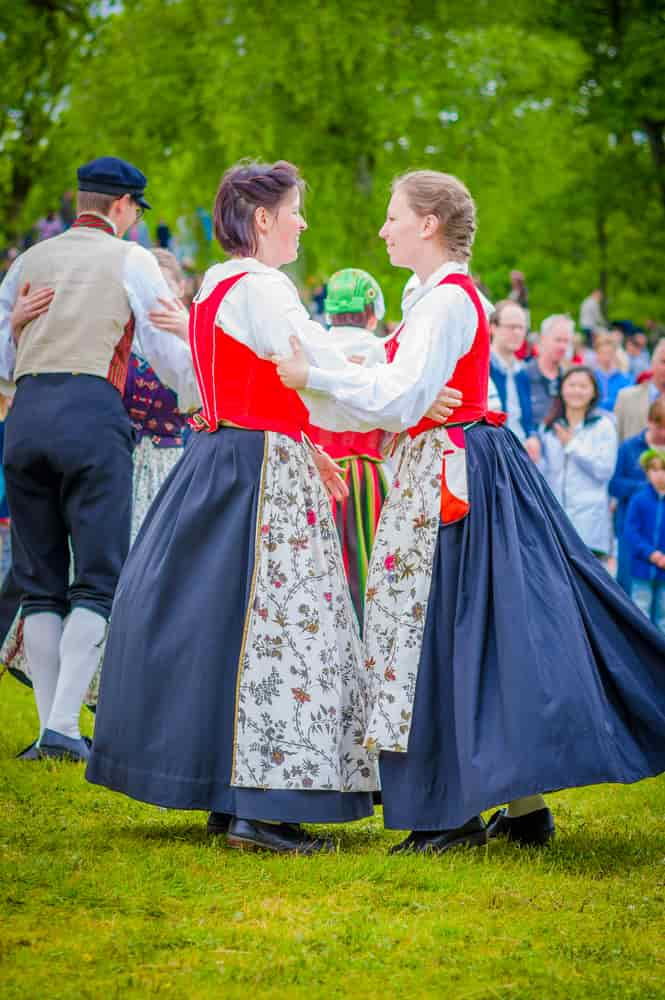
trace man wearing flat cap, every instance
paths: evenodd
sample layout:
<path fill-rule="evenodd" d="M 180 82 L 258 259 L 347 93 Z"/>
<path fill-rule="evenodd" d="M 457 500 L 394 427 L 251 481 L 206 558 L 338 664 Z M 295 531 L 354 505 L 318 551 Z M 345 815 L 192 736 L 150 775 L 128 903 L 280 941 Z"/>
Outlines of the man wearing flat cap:
<path fill-rule="evenodd" d="M 145 199 L 146 176 L 134 166 L 114 157 L 102 157 L 78 168 L 77 218 L 67 232 L 34 245 L 15 260 L 0 287 L 0 376 L 16 382 L 15 399 L 6 424 L 4 460 L 7 492 L 12 520 L 13 570 L 22 598 L 25 649 L 32 676 L 40 726 L 40 739 L 21 756 L 28 759 L 47 756 L 86 760 L 89 747 L 79 732 L 79 716 L 86 689 L 95 672 L 118 577 L 129 547 L 132 467 L 132 434 L 122 398 L 132 343 L 136 334 L 141 350 L 160 378 L 178 394 L 179 408 L 184 411 L 200 405 L 189 348 L 183 341 L 152 326 L 147 315 L 160 299 L 172 298 L 154 256 L 144 248 L 120 239 L 150 205 Z M 70 541 L 73 554 L 73 581 L 69 583 Z"/>

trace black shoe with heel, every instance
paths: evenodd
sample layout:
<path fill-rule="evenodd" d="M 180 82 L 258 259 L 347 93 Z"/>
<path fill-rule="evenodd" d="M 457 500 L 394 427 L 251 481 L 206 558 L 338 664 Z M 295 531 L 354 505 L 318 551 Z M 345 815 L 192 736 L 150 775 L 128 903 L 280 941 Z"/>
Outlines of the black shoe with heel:
<path fill-rule="evenodd" d="M 227 841 L 230 847 L 239 849 L 263 851 L 286 854 L 301 854 L 330 853 L 334 851 L 334 844 L 330 838 L 313 837 L 305 832 L 298 824 L 284 823 L 275 824 L 253 820 L 247 820 L 239 818 L 232 818 L 228 828 Z"/>
<path fill-rule="evenodd" d="M 524 846 L 545 846 L 555 835 L 555 825 L 552 813 L 548 808 L 542 808 L 518 817 L 508 817 L 506 808 L 496 811 L 489 821 L 487 830 L 489 839 L 503 837 L 512 842 Z"/>
<path fill-rule="evenodd" d="M 407 853 L 425 853 L 440 854 L 457 847 L 467 847 L 482 846 L 486 844 L 488 839 L 487 828 L 482 818 L 478 816 L 473 818 L 460 827 L 448 830 L 436 831 L 414 831 L 403 841 L 390 849 L 390 854 Z"/>

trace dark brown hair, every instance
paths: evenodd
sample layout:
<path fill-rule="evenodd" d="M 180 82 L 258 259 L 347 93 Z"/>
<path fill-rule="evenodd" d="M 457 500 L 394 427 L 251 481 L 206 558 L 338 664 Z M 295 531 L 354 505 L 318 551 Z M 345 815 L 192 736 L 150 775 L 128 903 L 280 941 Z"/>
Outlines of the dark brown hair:
<path fill-rule="evenodd" d="M 665 398 L 661 394 L 651 404 L 648 410 L 648 422 L 654 423 L 658 426 L 665 426 Z"/>
<path fill-rule="evenodd" d="M 371 319 L 375 316 L 374 304 L 370 303 L 360 312 L 354 312 L 334 314 L 329 315 L 329 319 L 331 326 L 350 326 L 362 328 L 366 328 Z"/>
<path fill-rule="evenodd" d="M 275 212 L 289 191 L 296 186 L 303 197 L 304 183 L 297 168 L 289 162 L 281 160 L 271 164 L 248 161 L 241 161 L 226 171 L 222 178 L 215 200 L 213 211 L 215 235 L 222 248 L 229 254 L 237 256 L 251 256 L 257 251 L 257 237 L 254 220 L 254 213 L 259 206 Z"/>
<path fill-rule="evenodd" d="M 587 375 L 590 380 L 594 390 L 592 398 L 589 403 L 585 415 L 585 419 L 597 404 L 600 398 L 599 388 L 593 371 L 590 367 L 583 365 L 577 365 L 570 368 L 563 376 L 561 380 L 557 397 L 555 398 L 551 408 L 544 421 L 544 427 L 549 430 L 556 421 L 565 416 L 565 405 L 562 392 L 565 382 L 573 375 L 581 373 Z"/>

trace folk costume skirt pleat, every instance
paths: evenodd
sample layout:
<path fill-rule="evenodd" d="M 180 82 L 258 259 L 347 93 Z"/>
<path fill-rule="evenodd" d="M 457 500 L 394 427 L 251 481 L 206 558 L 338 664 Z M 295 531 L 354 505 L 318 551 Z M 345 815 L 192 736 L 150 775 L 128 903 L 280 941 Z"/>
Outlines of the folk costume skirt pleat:
<path fill-rule="evenodd" d="M 487 808 L 531 794 L 605 782 L 629 783 L 665 771 L 665 639 L 635 606 L 586 547 L 533 464 L 510 431 L 478 424 L 466 431 L 470 512 L 463 520 L 439 528 L 407 753 L 381 752 L 380 765 L 385 825 L 397 829 L 438 830 L 456 827 Z"/>
<path fill-rule="evenodd" d="M 364 609 L 364 599 L 369 561 L 383 503 L 388 491 L 387 479 L 381 463 L 367 458 L 351 457 L 337 460 L 344 472 L 344 479 L 350 494 L 344 501 L 335 503 L 335 519 L 342 549 L 343 560 L 353 604 L 359 623 L 363 623 Z"/>
<path fill-rule="evenodd" d="M 221 811 L 245 818 L 295 822 L 339 822 L 362 818 L 372 813 L 371 792 L 243 788 L 231 786 L 239 661 L 252 578 L 264 445 L 264 433 L 224 428 L 212 434 L 196 433 L 150 509 L 122 573 L 114 604 L 102 675 L 92 751 L 86 774 L 88 780 L 138 799 L 166 807 Z"/>

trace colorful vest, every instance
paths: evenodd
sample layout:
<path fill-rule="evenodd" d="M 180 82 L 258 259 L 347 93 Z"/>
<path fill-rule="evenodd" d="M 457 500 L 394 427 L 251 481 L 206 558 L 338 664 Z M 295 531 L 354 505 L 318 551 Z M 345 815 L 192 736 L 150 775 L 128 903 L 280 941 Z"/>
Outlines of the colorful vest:
<path fill-rule="evenodd" d="M 32 291 L 51 286 L 56 292 L 49 309 L 26 326 L 19 336 L 14 377 L 52 373 L 90 374 L 107 379 L 122 393 L 124 387 L 134 328 L 134 321 L 124 284 L 125 259 L 133 246 L 116 238 L 109 222 L 93 214 L 81 214 L 65 233 L 34 245 L 21 257 L 21 282 L 30 282 Z"/>
<path fill-rule="evenodd" d="M 140 439 L 148 436 L 156 447 L 181 447 L 184 443 L 182 434 L 187 419 L 178 411 L 176 394 L 161 382 L 149 363 L 132 353 L 128 367 L 123 402 L 129 416 L 135 436 Z"/>
<path fill-rule="evenodd" d="M 462 394 L 462 405 L 455 410 L 448 422 L 456 424 L 463 424 L 481 420 L 494 424 L 504 423 L 505 416 L 488 411 L 487 404 L 489 379 L 490 345 L 489 324 L 476 289 L 471 278 L 467 274 L 455 273 L 446 276 L 438 285 L 453 284 L 459 286 L 469 295 L 477 313 L 477 325 L 474 340 L 468 352 L 458 361 L 452 376 L 447 383 L 448 387 L 458 389 Z M 399 337 L 404 324 L 402 324 L 393 337 L 386 341 L 385 346 L 388 363 L 393 361 L 399 347 Z M 437 423 L 425 417 L 407 431 L 413 438 L 422 432 L 441 426 Z"/>
<path fill-rule="evenodd" d="M 448 386 L 462 392 L 462 403 L 443 426 L 448 434 L 443 449 L 440 497 L 440 519 L 446 525 L 465 518 L 469 510 L 469 500 L 464 425 L 482 420 L 494 426 L 502 426 L 507 415 L 487 410 L 489 375 L 490 349 L 489 323 L 472 280 L 468 275 L 455 273 L 445 277 L 439 284 L 456 284 L 468 294 L 476 309 L 477 321 L 475 336 L 469 351 L 458 360 L 452 376 L 447 382 Z M 429 430 L 440 429 L 442 425 L 425 417 L 406 432 L 413 438 Z M 399 345 L 401 326 L 385 345 L 388 364 L 395 359 Z"/>
<path fill-rule="evenodd" d="M 195 371 L 203 404 L 201 412 L 194 415 L 190 423 L 195 431 L 215 432 L 223 420 L 247 429 L 268 430 L 284 434 L 299 441 L 303 432 L 308 426 L 308 411 L 295 391 L 283 386 L 272 362 L 259 358 L 250 348 L 231 337 L 216 322 L 218 309 L 225 296 L 236 283 L 245 276 L 246 272 L 222 280 L 204 301 L 193 303 L 190 313 L 190 340 Z"/>

